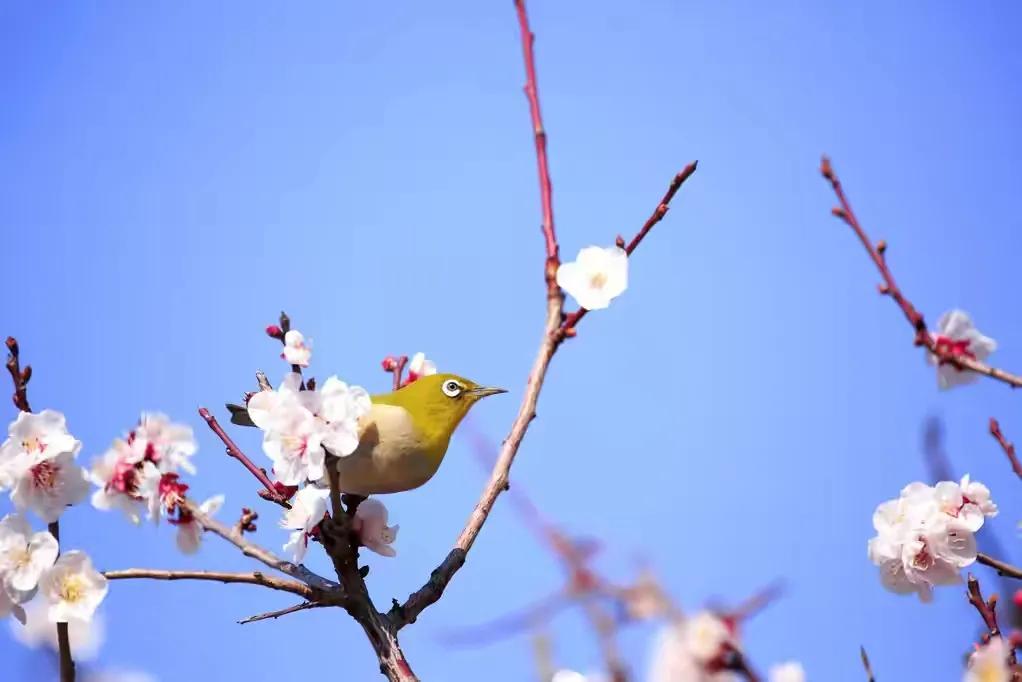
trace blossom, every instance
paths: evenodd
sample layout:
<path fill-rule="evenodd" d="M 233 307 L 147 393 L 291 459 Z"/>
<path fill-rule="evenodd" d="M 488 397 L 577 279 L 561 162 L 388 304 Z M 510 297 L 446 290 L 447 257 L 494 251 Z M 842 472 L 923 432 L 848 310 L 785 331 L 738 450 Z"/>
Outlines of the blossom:
<path fill-rule="evenodd" d="M 978 556 L 974 533 L 983 525 L 985 517 L 996 514 L 997 510 L 985 486 L 969 480 L 967 475 L 960 484 L 947 481 L 931 486 L 916 482 L 904 487 L 898 499 L 887 501 L 878 506 L 873 517 L 873 524 L 877 534 L 868 541 L 867 553 L 871 561 L 879 567 L 882 583 L 888 590 L 900 594 L 916 593 L 922 601 L 931 601 L 933 586 L 961 583 L 960 569 L 973 564 Z"/>
<path fill-rule="evenodd" d="M 64 415 L 59 412 L 47 409 L 37 414 L 29 412 L 19 412 L 15 420 L 8 427 L 8 437 L 0 447 L 0 490 L 13 486 L 15 474 L 45 459 L 54 458 L 62 454 L 76 456 L 82 444 L 68 432 Z"/>
<path fill-rule="evenodd" d="M 557 284 L 575 299 L 581 307 L 590 310 L 606 309 L 612 300 L 625 291 L 627 287 L 628 256 L 624 249 L 615 246 L 605 248 L 590 246 L 580 250 L 575 262 L 561 263 L 557 271 L 556 278 Z"/>
<path fill-rule="evenodd" d="M 96 610 L 107 594 L 108 584 L 107 578 L 94 569 L 90 558 L 83 552 L 75 550 L 61 556 L 52 567 L 45 572 L 40 582 L 40 593 L 49 604 L 48 619 L 53 623 L 91 620 Z"/>
<path fill-rule="evenodd" d="M 154 463 L 161 473 L 172 473 L 180 469 L 194 476 L 196 470 L 190 459 L 198 449 L 191 426 L 171 422 L 167 416 L 159 413 L 143 413 L 136 428 L 128 434 L 127 441 L 142 450 L 145 459 Z"/>
<path fill-rule="evenodd" d="M 121 511 L 135 524 L 139 524 L 143 511 L 152 515 L 154 511 L 154 499 L 158 500 L 159 485 L 162 477 L 158 468 L 152 461 L 146 460 L 146 441 L 139 439 L 131 440 L 117 439 L 103 455 L 94 459 L 89 475 L 90 481 L 100 489 L 93 492 L 91 500 L 94 507 L 103 510 L 117 509 Z"/>
<path fill-rule="evenodd" d="M 296 372 L 287 376 L 276 391 L 263 391 L 251 396 L 247 409 L 254 424 L 264 431 L 263 450 L 274 463 L 273 471 L 279 482 L 288 485 L 297 485 L 307 480 L 320 480 L 325 474 L 324 466 L 326 452 L 338 456 L 350 455 L 357 448 L 359 419 L 369 411 L 371 403 L 368 393 L 361 387 L 349 386 L 334 376 L 329 377 L 317 391 L 301 390 L 301 378 Z"/>
<path fill-rule="evenodd" d="M 1010 646 L 1000 637 L 994 637 L 986 645 L 979 648 L 970 656 L 964 678 L 964 682 L 1010 682 L 1012 675 L 1008 665 L 1008 658 L 1011 652 Z"/>
<path fill-rule="evenodd" d="M 34 533 L 26 519 L 19 514 L 9 514 L 0 521 L 0 575 L 3 579 L 3 585 L 12 598 L 20 602 L 36 588 L 43 572 L 52 566 L 58 557 L 58 542 L 48 530 Z"/>
<path fill-rule="evenodd" d="M 282 548 L 291 554 L 295 563 L 302 563 L 307 549 L 308 541 L 317 525 L 322 521 L 326 513 L 327 501 L 330 493 L 329 489 L 323 488 L 310 484 L 298 491 L 293 500 L 291 509 L 287 510 L 280 524 L 283 528 L 292 530 L 288 541 Z"/>
<path fill-rule="evenodd" d="M 63 451 L 55 456 L 43 458 L 33 463 L 29 460 L 22 460 L 22 466 L 11 468 L 14 482 L 11 499 L 18 511 L 31 510 L 45 522 L 50 523 L 57 521 L 66 507 L 78 503 L 87 496 L 89 488 L 87 475 L 74 460 L 74 455 L 67 451 Z"/>
<path fill-rule="evenodd" d="M 584 675 L 578 672 L 571 670 L 563 669 L 555 672 L 550 679 L 550 682 L 588 682 L 588 678 Z"/>
<path fill-rule="evenodd" d="M 805 682 L 806 678 L 805 671 L 800 663 L 792 661 L 772 666 L 770 669 L 768 678 L 769 682 Z"/>
<path fill-rule="evenodd" d="M 11 623 L 11 631 L 15 638 L 24 645 L 32 648 L 47 647 L 56 653 L 59 649 L 56 629 L 47 616 L 49 606 L 42 600 L 32 600 L 25 610 L 25 619 L 19 624 Z M 96 658 L 105 638 L 105 621 L 98 612 L 90 621 L 72 620 L 68 622 L 68 632 L 71 652 L 75 661 L 88 661 Z"/>
<path fill-rule="evenodd" d="M 0 589 L 0 618 L 4 618 L 11 614 L 23 625 L 26 621 L 26 613 L 24 608 L 15 602 L 5 590 Z"/>
<path fill-rule="evenodd" d="M 948 358 L 964 357 L 984 362 L 997 347 L 996 341 L 984 335 L 977 330 L 968 314 L 960 310 L 952 310 L 943 314 L 938 321 L 936 334 L 931 335 L 938 351 Z M 926 355 L 929 363 L 937 366 L 938 385 L 942 390 L 970 383 L 977 379 L 978 375 L 971 371 L 959 369 L 952 364 L 931 352 Z"/>
<path fill-rule="evenodd" d="M 180 509 L 179 519 L 170 521 L 178 526 L 176 541 L 178 547 L 184 554 L 192 554 L 198 551 L 202 540 L 203 527 L 192 514 L 183 508 Z M 216 495 L 200 504 L 199 511 L 206 516 L 210 516 L 216 513 L 223 505 L 225 499 L 224 495 Z"/>
<path fill-rule="evenodd" d="M 711 612 L 703 611 L 683 621 L 669 624 L 659 634 L 654 645 L 653 655 L 650 667 L 650 682 L 675 682 L 682 680 L 689 682 L 731 682 L 739 679 L 735 674 L 720 669 L 721 658 L 728 650 L 739 650 L 739 644 L 732 627 L 723 618 Z"/>
<path fill-rule="evenodd" d="M 422 377 L 436 374 L 437 370 L 435 363 L 431 360 L 427 359 L 424 353 L 418 352 L 413 355 L 408 365 L 408 374 L 406 383 L 411 383 Z"/>
<path fill-rule="evenodd" d="M 284 336 L 284 347 L 281 357 L 286 360 L 289 364 L 304 367 L 308 367 L 311 356 L 311 348 L 305 341 L 304 335 L 300 331 L 292 329 L 287 332 Z"/>
<path fill-rule="evenodd" d="M 388 512 L 383 503 L 373 498 L 360 502 L 352 521 L 352 527 L 359 537 L 362 544 L 370 550 L 383 556 L 391 557 L 396 556 L 396 552 L 391 545 L 396 539 L 399 528 L 399 525 L 387 526 Z"/>

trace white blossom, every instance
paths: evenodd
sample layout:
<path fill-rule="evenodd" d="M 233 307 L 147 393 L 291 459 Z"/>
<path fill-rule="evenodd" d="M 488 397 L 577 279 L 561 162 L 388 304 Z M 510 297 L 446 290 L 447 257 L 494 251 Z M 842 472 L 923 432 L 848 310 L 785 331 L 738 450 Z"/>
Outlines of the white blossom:
<path fill-rule="evenodd" d="M 970 481 L 966 475 L 961 484 L 941 481 L 935 487 L 916 482 L 904 487 L 899 498 L 882 503 L 874 512 L 873 523 L 876 534 L 868 543 L 868 556 L 880 569 L 882 584 L 890 591 L 901 594 L 916 593 L 922 601 L 931 601 L 933 586 L 957 584 L 961 582 L 960 570 L 976 561 L 977 549 L 974 533 L 983 525 L 985 517 L 996 514 L 997 508 L 990 499 L 988 490 L 982 484 Z M 965 493 L 966 488 L 975 498 Z"/>
<path fill-rule="evenodd" d="M 580 250 L 575 261 L 560 264 L 556 276 L 557 284 L 575 299 L 581 307 L 590 310 L 606 309 L 612 300 L 625 291 L 627 287 L 628 257 L 624 249 L 616 246 L 604 248 L 591 246 Z"/>
<path fill-rule="evenodd" d="M 55 456 L 42 458 L 32 463 L 27 460 L 22 460 L 23 467 L 12 467 L 13 483 L 11 499 L 18 511 L 31 510 L 45 522 L 50 523 L 57 521 L 67 506 L 78 503 L 88 495 L 89 485 L 87 475 L 74 460 L 74 455 L 67 451 L 63 451 Z"/>
<path fill-rule="evenodd" d="M 287 332 L 284 336 L 284 346 L 282 356 L 289 364 L 304 367 L 308 367 L 311 357 L 311 348 L 306 342 L 304 336 L 300 331 L 292 329 Z"/>
<path fill-rule="evenodd" d="M 587 676 L 575 671 L 566 669 L 555 671 L 549 682 L 589 682 Z"/>
<path fill-rule="evenodd" d="M 75 550 L 61 556 L 53 566 L 45 572 L 40 582 L 39 591 L 49 605 L 48 619 L 53 623 L 91 620 L 96 610 L 107 594 L 108 584 L 107 578 L 94 569 L 90 558 L 83 552 Z"/>
<path fill-rule="evenodd" d="M 997 347 L 996 341 L 984 335 L 977 330 L 969 315 L 962 310 L 952 310 L 945 313 L 939 318 L 936 331 L 933 335 L 933 340 L 939 349 L 952 356 L 962 356 L 984 362 Z M 978 374 L 967 370 L 960 370 L 948 362 L 941 363 L 937 355 L 927 352 L 928 363 L 937 366 L 938 385 L 942 389 L 968 384 L 978 379 Z"/>
<path fill-rule="evenodd" d="M 650 682 L 737 682 L 740 677 L 728 671 L 720 671 L 711 665 L 730 649 L 739 650 L 739 643 L 731 628 L 716 614 L 705 611 L 682 621 L 668 624 L 658 635 L 654 645 L 649 678 Z"/>
<path fill-rule="evenodd" d="M 387 526 L 388 512 L 383 503 L 373 497 L 360 502 L 352 521 L 352 528 L 357 533 L 362 544 L 372 551 L 383 556 L 390 557 L 396 556 L 396 551 L 391 545 L 396 539 L 399 529 L 399 525 Z"/>
<path fill-rule="evenodd" d="M 48 617 L 49 606 L 42 599 L 33 599 L 25 610 L 25 619 L 19 624 L 12 622 L 10 626 L 13 636 L 24 645 L 33 648 L 44 646 L 55 652 L 59 650 L 56 628 Z M 105 621 L 98 612 L 90 621 L 73 620 L 68 622 L 68 633 L 71 652 L 75 661 L 89 661 L 96 658 L 105 638 Z"/>
<path fill-rule="evenodd" d="M 159 413 L 143 413 L 137 426 L 128 436 L 128 441 L 141 450 L 145 459 L 154 463 L 161 473 L 175 473 L 180 469 L 193 476 L 197 471 L 190 460 L 197 450 L 197 446 L 191 426 L 171 422 L 167 416 Z"/>
<path fill-rule="evenodd" d="M 284 485 L 297 485 L 307 480 L 319 480 L 325 475 L 324 464 L 327 451 L 336 456 L 348 456 L 357 448 L 359 419 L 370 411 L 371 403 L 368 393 L 361 387 L 349 386 L 334 376 L 329 377 L 317 391 L 301 390 L 301 377 L 293 372 L 287 376 L 276 391 L 262 391 L 252 396 L 248 404 L 248 412 L 253 422 L 264 431 L 263 450 L 274 463 L 273 469 L 275 477 Z"/>
<path fill-rule="evenodd" d="M 986 645 L 981 647 L 971 655 L 964 677 L 964 682 L 1010 682 L 1013 678 L 1008 666 L 1008 658 L 1011 652 L 1010 646 L 1000 637 L 994 637 Z"/>
<path fill-rule="evenodd" d="M 308 540 L 313 530 L 323 519 L 326 513 L 328 497 L 330 493 L 328 489 L 309 484 L 297 492 L 293 500 L 291 509 L 286 511 L 284 517 L 281 521 L 281 527 L 292 531 L 287 542 L 282 548 L 292 556 L 294 562 L 300 564 L 304 559 L 308 544 Z"/>
<path fill-rule="evenodd" d="M 177 522 L 178 529 L 176 539 L 176 543 L 179 550 L 186 554 L 193 554 L 197 552 L 201 544 L 203 528 L 187 511 L 180 514 L 183 518 Z M 216 513 L 224 505 L 225 495 L 215 495 L 199 505 L 199 512 L 208 517 Z"/>
<path fill-rule="evenodd" d="M 75 457 L 81 448 L 81 443 L 68 432 L 64 415 L 59 412 L 47 409 L 37 414 L 29 412 L 19 412 L 15 420 L 8 427 L 8 437 L 0 447 L 0 489 L 13 487 L 15 474 L 45 459 L 53 458 L 65 453 Z"/>
<path fill-rule="evenodd" d="M 27 618 L 25 609 L 11 598 L 6 589 L 0 589 L 0 618 L 5 618 L 9 615 L 13 615 L 16 620 L 23 624 L 25 623 Z"/>
<path fill-rule="evenodd" d="M 57 541 L 49 531 L 34 532 L 26 519 L 19 514 L 9 514 L 0 521 L 0 573 L 4 587 L 12 599 L 22 603 L 36 588 L 43 573 L 53 565 L 57 558 L 59 550 Z"/>
<path fill-rule="evenodd" d="M 408 365 L 408 373 L 407 382 L 411 383 L 422 377 L 436 374 L 437 368 L 434 362 L 426 358 L 425 354 L 421 352 L 417 352 L 412 357 Z"/>
<path fill-rule="evenodd" d="M 801 664 L 794 661 L 784 663 L 775 665 L 770 668 L 768 678 L 769 682 L 806 682 L 806 677 L 805 672 Z"/>
<path fill-rule="evenodd" d="M 146 446 L 145 441 L 136 439 L 131 442 L 118 438 L 104 454 L 94 459 L 88 478 L 99 488 L 94 491 L 91 500 L 94 507 L 101 510 L 120 509 L 135 525 L 140 522 L 142 514 L 158 512 L 160 472 L 156 465 L 145 457 Z"/>

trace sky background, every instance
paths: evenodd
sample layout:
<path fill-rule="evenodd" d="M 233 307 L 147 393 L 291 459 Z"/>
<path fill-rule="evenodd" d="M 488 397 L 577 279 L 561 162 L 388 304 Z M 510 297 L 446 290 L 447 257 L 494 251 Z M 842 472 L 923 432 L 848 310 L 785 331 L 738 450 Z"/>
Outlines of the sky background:
<path fill-rule="evenodd" d="M 955 680 L 979 623 L 957 588 L 941 590 L 932 606 L 884 592 L 865 552 L 874 507 L 926 473 L 920 454 L 921 426 L 930 414 L 943 417 L 954 469 L 988 482 L 1004 513 L 989 525 L 1017 561 L 1018 484 L 985 429 L 990 415 L 1022 440 L 1018 395 L 991 381 L 941 394 L 896 306 L 876 294 L 877 274 L 848 229 L 828 214 L 834 198 L 817 171 L 821 152 L 830 154 L 860 217 L 875 238 L 886 238 L 898 282 L 933 322 L 946 308 L 963 307 L 1001 345 L 996 362 L 1022 369 L 1022 336 L 1014 261 L 1022 242 L 1017 173 L 1022 147 L 1022 50 L 1016 37 L 1022 6 L 1011 3 L 898 2 L 530 2 L 562 253 L 633 234 L 675 173 L 695 158 L 700 168 L 632 262 L 630 289 L 608 310 L 592 315 L 557 357 L 511 479 L 568 529 L 606 543 L 601 568 L 620 581 L 634 577 L 639 559 L 648 560 L 686 609 L 716 597 L 735 603 L 780 577 L 789 591 L 744 630 L 750 657 L 760 668 L 796 657 L 814 681 L 862 680 L 857 647 L 866 645 L 881 680 Z M 160 410 L 194 427 L 200 446 L 195 495 L 227 494 L 226 520 L 247 504 L 262 513 L 256 540 L 276 549 L 284 542 L 276 508 L 255 498 L 256 484 L 223 450 L 195 413 L 202 404 L 217 411 L 253 387 L 256 368 L 278 380 L 286 369 L 263 330 L 283 308 L 314 342 L 313 372 L 385 391 L 382 356 L 424 350 L 444 369 L 512 390 L 476 408 L 471 425 L 498 443 L 512 420 L 539 337 L 544 309 L 539 203 L 518 30 L 511 1 L 494 2 L 301 3 L 0 3 L 0 331 L 16 335 L 32 367 L 31 404 L 65 411 L 86 463 L 132 425 L 141 410 Z M 377 680 L 372 652 L 355 622 L 337 611 L 316 611 L 241 627 L 237 619 L 292 603 L 288 596 L 242 585 L 118 582 L 103 606 L 109 636 L 99 663 L 148 671 L 159 680 L 256 680 L 313 675 L 352 680 Z M 486 647 L 452 649 L 441 636 L 533 602 L 557 588 L 562 575 L 502 499 L 446 596 L 401 637 L 408 657 L 423 680 L 517 682 L 535 677 L 527 636 Z M 429 486 L 385 499 L 401 529 L 396 560 L 368 555 L 370 589 L 381 605 L 418 587 L 455 540 L 485 481 L 464 432 Z M 150 567 L 243 570 L 253 565 L 213 537 L 195 558 L 178 555 L 170 526 L 133 528 L 120 516 L 82 506 L 62 518 L 64 548 L 86 548 L 101 568 Z M 577 614 L 551 622 L 557 663 L 585 671 L 600 665 L 592 637 Z M 5 679 L 36 680 L 54 674 L 46 659 L 21 647 L 3 629 L 0 640 Z M 622 635 L 631 668 L 643 679 L 655 626 L 637 626 Z M 234 429 L 239 444 L 262 462 L 257 432 Z M 312 552 L 310 567 L 328 573 L 326 558 Z"/>

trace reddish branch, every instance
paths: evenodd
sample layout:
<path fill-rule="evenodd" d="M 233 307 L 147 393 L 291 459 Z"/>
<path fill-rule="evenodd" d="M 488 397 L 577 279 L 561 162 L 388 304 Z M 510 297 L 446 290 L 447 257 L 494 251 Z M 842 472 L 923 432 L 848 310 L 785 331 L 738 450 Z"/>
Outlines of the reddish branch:
<path fill-rule="evenodd" d="M 6 340 L 6 346 L 8 350 L 8 356 L 6 362 L 6 367 L 11 376 L 14 388 L 12 400 L 17 409 L 28 413 L 30 409 L 27 394 L 27 385 L 31 377 L 32 372 L 30 366 L 20 368 L 20 350 L 16 338 L 8 336 Z"/>
<path fill-rule="evenodd" d="M 252 584 L 295 594 L 309 600 L 317 601 L 323 596 L 321 591 L 316 590 L 301 582 L 267 575 L 261 572 L 238 573 L 200 570 L 172 570 L 134 568 L 128 569 L 102 572 L 110 580 L 135 579 L 148 579 L 168 581 L 187 580 L 212 581 L 227 584 Z"/>
<path fill-rule="evenodd" d="M 540 105 L 534 53 L 535 35 L 531 32 L 524 0 L 514 0 L 518 18 L 526 75 L 525 93 L 528 100 L 532 125 L 534 134 L 542 212 L 542 232 L 544 237 L 546 252 L 546 262 L 545 275 L 549 292 L 559 294 L 559 289 L 556 284 L 556 272 L 559 265 L 559 250 L 554 223 L 552 190 L 547 153 L 547 137 L 543 123 Z"/>
<path fill-rule="evenodd" d="M 403 372 L 409 360 L 408 356 L 402 355 L 397 357 L 391 356 L 386 357 L 382 362 L 382 366 L 384 370 L 392 375 L 392 387 L 394 391 L 398 390 L 403 385 Z"/>
<path fill-rule="evenodd" d="M 688 165 L 679 173 L 675 176 L 666 192 L 651 215 L 629 243 L 624 244 L 622 238 L 618 237 L 618 243 L 626 252 L 630 256 L 654 226 L 662 220 L 669 210 L 669 205 L 675 195 L 685 181 L 696 171 L 698 162 L 694 161 Z M 562 338 L 574 336 L 576 328 L 579 322 L 589 311 L 584 308 L 579 308 L 578 310 L 567 316 L 557 332 Z"/>
<path fill-rule="evenodd" d="M 886 243 L 880 240 L 875 246 L 857 219 L 828 158 L 824 156 L 821 162 L 821 173 L 830 184 L 841 206 L 833 208 L 832 213 L 848 225 L 856 235 L 880 273 L 883 282 L 879 287 L 880 293 L 894 300 L 915 332 L 915 345 L 924 347 L 937 358 L 940 364 L 949 364 L 959 371 L 969 371 L 996 379 L 1013 387 L 1022 387 L 1022 377 L 998 369 L 960 352 L 946 344 L 938 343 L 936 337 L 929 332 L 923 316 L 903 293 L 896 283 L 885 259 Z"/>
<path fill-rule="evenodd" d="M 996 610 L 997 598 L 995 594 L 988 599 L 984 599 L 978 580 L 974 576 L 969 574 L 967 584 L 967 594 L 969 603 L 974 606 L 984 622 L 990 637 L 1000 637 L 1001 635 L 997 619 Z"/>
<path fill-rule="evenodd" d="M 1017 457 L 1014 444 L 1006 439 L 1001 430 L 998 421 L 991 417 L 989 424 L 989 430 L 991 434 L 998 442 L 1008 459 L 1015 474 L 1022 479 L 1022 464 Z"/>
<path fill-rule="evenodd" d="M 260 496 L 287 508 L 291 507 L 284 495 L 279 492 L 267 475 L 265 470 L 255 465 L 252 461 L 233 441 L 220 425 L 214 416 L 204 406 L 198 409 L 199 415 L 205 420 L 209 427 L 223 442 L 228 455 L 238 460 L 265 488 L 265 493 L 260 492 Z"/>

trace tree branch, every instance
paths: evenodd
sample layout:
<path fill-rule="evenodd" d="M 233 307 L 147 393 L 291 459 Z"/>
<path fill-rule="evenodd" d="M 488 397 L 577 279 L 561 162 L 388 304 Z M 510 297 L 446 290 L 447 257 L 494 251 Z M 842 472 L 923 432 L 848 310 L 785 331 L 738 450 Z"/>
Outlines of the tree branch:
<path fill-rule="evenodd" d="M 967 584 L 967 594 L 969 603 L 975 607 L 983 620 L 988 630 L 991 637 L 999 637 L 1001 634 L 997 620 L 996 611 L 996 595 L 987 600 L 984 599 L 978 580 L 974 576 L 969 574 Z"/>
<path fill-rule="evenodd" d="M 983 553 L 977 553 L 977 563 L 979 563 L 995 569 L 1000 576 L 1008 577 L 1022 580 L 1022 569 L 1013 565 Z"/>
<path fill-rule="evenodd" d="M 882 241 L 874 245 L 860 224 L 827 157 L 823 157 L 821 164 L 821 173 L 830 184 L 841 206 L 832 209 L 832 213 L 850 227 L 864 247 L 881 275 L 883 282 L 879 288 L 880 293 L 892 297 L 915 332 L 915 345 L 924 347 L 937 358 L 940 364 L 949 364 L 959 370 L 965 370 L 990 377 L 1014 387 L 1022 387 L 1022 378 L 991 366 L 938 344 L 935 337 L 929 332 L 923 316 L 906 297 L 897 285 L 885 259 L 886 243 Z"/>
<path fill-rule="evenodd" d="M 227 454 L 237 460 L 265 487 L 266 491 L 260 496 L 290 510 L 290 504 L 280 493 L 269 479 L 264 469 L 256 466 L 252 461 L 233 441 L 220 425 L 216 419 L 206 407 L 200 407 L 198 413 L 204 419 L 211 430 L 221 439 L 225 446 Z"/>
<path fill-rule="evenodd" d="M 1013 471 L 1018 477 L 1022 478 L 1022 464 L 1017 457 L 1014 444 L 1006 439 L 1001 430 L 998 421 L 992 417 L 989 422 L 989 430 L 992 436 L 996 439 L 1010 462 Z"/>
<path fill-rule="evenodd" d="M 675 195 L 685 181 L 697 170 L 698 161 L 693 161 L 675 176 L 666 192 L 651 215 L 629 243 L 625 245 L 620 237 L 618 239 L 619 243 L 630 256 L 654 226 L 661 221 L 669 209 L 669 205 Z M 578 323 L 589 311 L 584 308 L 580 308 L 565 318 L 558 331 L 560 337 L 568 337 L 573 336 Z"/>
<path fill-rule="evenodd" d="M 8 356 L 5 365 L 11 376 L 14 387 L 14 392 L 12 396 L 12 400 L 17 409 L 24 412 L 31 412 L 27 395 L 27 386 L 32 374 L 31 366 L 26 366 L 23 370 L 20 366 L 20 350 L 17 340 L 9 335 L 6 340 L 6 346 L 8 350 Z"/>
<path fill-rule="evenodd" d="M 135 579 L 149 579 L 169 581 L 184 580 L 214 581 L 226 584 L 233 583 L 257 585 L 294 594 L 311 601 L 318 601 L 322 595 L 320 590 L 316 590 L 301 582 L 268 576 L 260 572 L 241 573 L 199 570 L 169 570 L 140 568 L 122 569 L 123 570 L 104 571 L 103 575 L 110 580 Z"/>
<path fill-rule="evenodd" d="M 300 611 L 324 607 L 326 604 L 314 602 L 303 602 L 293 606 L 248 617 L 238 621 L 241 625 L 268 619 L 276 619 L 282 616 Z"/>

